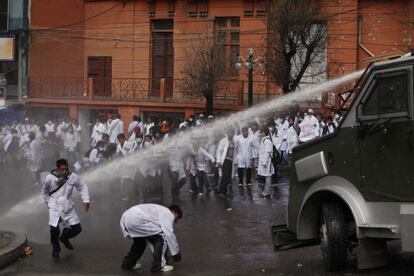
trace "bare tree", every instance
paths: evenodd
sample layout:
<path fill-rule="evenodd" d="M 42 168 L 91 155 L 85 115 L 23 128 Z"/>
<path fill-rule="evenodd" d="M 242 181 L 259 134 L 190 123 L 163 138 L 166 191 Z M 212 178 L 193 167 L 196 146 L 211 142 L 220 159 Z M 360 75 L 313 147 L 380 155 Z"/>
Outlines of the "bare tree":
<path fill-rule="evenodd" d="M 272 3 L 269 7 L 267 12 L 268 36 L 267 69 L 274 81 L 279 84 L 285 94 L 295 90 L 302 84 L 313 83 L 325 77 L 327 68 L 326 57 L 327 32 L 325 22 L 322 17 L 319 6 L 311 0 L 279 0 Z"/>
<path fill-rule="evenodd" d="M 183 79 L 184 79 L 181 85 L 182 92 L 186 94 L 202 96 L 206 99 L 206 111 L 207 115 L 211 114 L 214 109 L 214 99 L 215 95 L 218 91 L 218 82 L 225 74 L 225 60 L 223 56 L 223 46 L 216 43 L 212 33 L 207 33 L 205 34 L 201 34 L 190 42 L 185 52 L 185 62 L 181 71 Z"/>

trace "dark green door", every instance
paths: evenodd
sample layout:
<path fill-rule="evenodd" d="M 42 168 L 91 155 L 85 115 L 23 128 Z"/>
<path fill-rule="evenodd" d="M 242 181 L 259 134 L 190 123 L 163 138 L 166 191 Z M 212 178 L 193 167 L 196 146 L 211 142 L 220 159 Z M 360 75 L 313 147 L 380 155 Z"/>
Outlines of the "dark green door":
<path fill-rule="evenodd" d="M 361 187 L 365 197 L 370 201 L 414 201 L 414 146 L 412 134 L 413 130 L 413 71 L 411 67 L 404 67 L 398 69 L 377 71 L 372 77 L 358 107 L 358 119 L 360 123 L 359 145 L 361 168 Z"/>

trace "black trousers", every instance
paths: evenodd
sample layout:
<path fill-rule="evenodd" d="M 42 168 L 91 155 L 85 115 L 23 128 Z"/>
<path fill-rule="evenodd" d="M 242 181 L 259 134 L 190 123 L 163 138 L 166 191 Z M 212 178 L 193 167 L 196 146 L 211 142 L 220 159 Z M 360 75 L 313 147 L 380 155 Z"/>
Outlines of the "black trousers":
<path fill-rule="evenodd" d="M 246 184 L 251 184 L 252 168 L 238 168 L 238 172 L 239 184 L 243 184 L 244 174 L 245 171 L 246 173 Z"/>
<path fill-rule="evenodd" d="M 211 171 L 213 175 L 212 180 L 212 189 L 216 192 L 218 191 L 219 183 L 219 171 L 215 164 L 211 164 Z"/>
<path fill-rule="evenodd" d="M 199 193 L 203 193 L 204 192 L 204 188 L 205 186 L 207 191 L 209 188 L 209 183 L 206 172 L 204 171 L 197 171 L 198 185 L 199 183 L 198 191 Z"/>
<path fill-rule="evenodd" d="M 61 250 L 59 241 L 60 231 L 59 225 L 58 223 L 57 227 L 50 226 L 50 231 L 51 237 L 50 239 L 53 250 L 53 252 L 60 252 Z M 71 225 L 70 228 L 64 228 L 62 231 L 61 237 L 64 239 L 70 239 L 75 237 L 80 233 L 82 229 L 80 224 L 74 224 L 76 225 Z"/>
<path fill-rule="evenodd" d="M 196 181 L 196 175 L 194 175 L 190 173 L 189 178 L 190 176 L 190 181 L 191 189 L 194 193 L 198 193 L 198 189 Z"/>
<path fill-rule="evenodd" d="M 226 193 L 228 185 L 231 183 L 232 175 L 232 169 L 233 163 L 231 160 L 225 159 L 224 163 L 222 165 L 222 175 L 219 188 L 219 193 Z"/>
<path fill-rule="evenodd" d="M 146 247 L 147 241 L 151 243 L 154 247 L 153 258 L 153 262 L 151 270 L 153 272 L 157 272 L 161 270 L 162 254 L 163 254 L 164 240 L 161 235 L 153 235 L 153 236 L 133 238 L 133 243 L 129 251 L 128 255 L 124 257 L 121 267 L 125 269 L 131 269 L 135 266 L 136 262 L 140 259 L 144 252 Z"/>
<path fill-rule="evenodd" d="M 272 176 L 272 184 L 276 184 L 278 181 L 278 164 L 272 157 L 272 163 L 274 167 L 274 174 Z"/>
<path fill-rule="evenodd" d="M 171 189 L 172 195 L 176 197 L 179 196 L 180 190 L 186 183 L 186 179 L 185 177 L 179 180 L 178 181 L 179 175 L 179 173 L 175 171 L 169 171 L 170 178 L 172 183 L 171 184 Z"/>

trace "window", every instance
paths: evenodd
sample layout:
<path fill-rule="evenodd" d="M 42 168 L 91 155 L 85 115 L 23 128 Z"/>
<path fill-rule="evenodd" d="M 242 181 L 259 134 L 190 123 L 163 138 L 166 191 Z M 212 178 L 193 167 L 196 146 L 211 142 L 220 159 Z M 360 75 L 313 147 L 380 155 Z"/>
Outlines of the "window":
<path fill-rule="evenodd" d="M 0 32 L 3 32 L 8 31 L 8 0 L 0 0 Z"/>
<path fill-rule="evenodd" d="M 215 20 L 215 31 L 216 43 L 221 47 L 223 59 L 226 61 L 226 77 L 237 77 L 239 73 L 235 66 L 239 54 L 240 40 L 240 17 L 216 17 Z"/>
<path fill-rule="evenodd" d="M 408 113 L 408 75 L 404 72 L 400 73 L 385 76 L 377 76 L 376 80 L 374 79 L 373 87 L 362 108 L 362 114 L 367 116 L 372 115 L 386 114 L 401 113 Z"/>

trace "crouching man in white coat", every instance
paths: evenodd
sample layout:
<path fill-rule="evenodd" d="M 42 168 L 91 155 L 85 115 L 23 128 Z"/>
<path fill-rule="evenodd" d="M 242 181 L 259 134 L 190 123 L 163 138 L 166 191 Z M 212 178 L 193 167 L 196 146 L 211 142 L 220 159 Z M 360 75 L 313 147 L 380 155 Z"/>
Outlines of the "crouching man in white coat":
<path fill-rule="evenodd" d="M 121 268 L 127 270 L 137 269 L 141 267 L 137 262 L 141 257 L 146 247 L 146 241 L 150 242 L 154 258 L 151 270 L 153 272 L 163 271 L 164 272 L 173 270 L 172 266 L 167 264 L 165 257 L 166 252 L 168 247 L 169 252 L 176 262 L 181 261 L 181 256 L 178 244 L 173 227 L 174 222 L 182 218 L 183 213 L 180 207 L 176 205 L 172 205 L 168 208 L 155 204 L 141 204 L 132 207 L 123 213 L 120 222 L 121 230 L 125 238 L 133 238 L 133 243 L 127 256 L 124 257 Z"/>
<path fill-rule="evenodd" d="M 56 169 L 52 170 L 50 174 L 46 176 L 42 191 L 42 195 L 45 202 L 49 209 L 49 221 L 52 247 L 53 249 L 52 254 L 53 258 L 59 258 L 60 248 L 59 240 L 68 249 L 73 251 L 73 247 L 69 240 L 70 239 L 78 235 L 81 231 L 81 227 L 79 218 L 74 208 L 72 198 L 71 200 L 73 189 L 75 188 L 80 192 L 85 211 L 89 211 L 90 205 L 88 187 L 81 180 L 79 176 L 69 171 L 68 162 L 64 159 L 56 160 Z M 64 228 L 60 236 L 59 222 L 63 224 Z"/>

